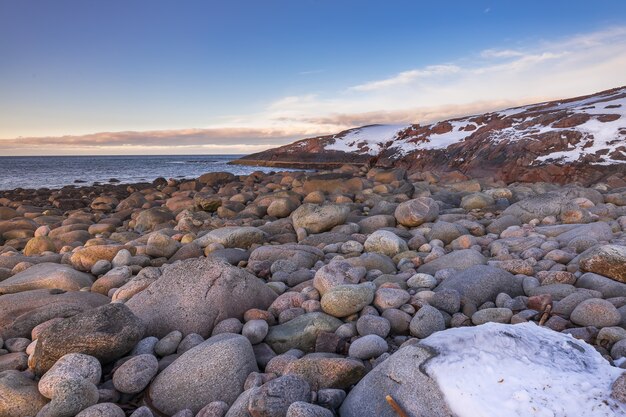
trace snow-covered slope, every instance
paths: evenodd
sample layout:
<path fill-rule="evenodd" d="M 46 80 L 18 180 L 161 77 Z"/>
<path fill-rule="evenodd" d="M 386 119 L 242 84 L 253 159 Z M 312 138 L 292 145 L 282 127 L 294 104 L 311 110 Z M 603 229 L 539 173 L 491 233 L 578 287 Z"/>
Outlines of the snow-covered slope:
<path fill-rule="evenodd" d="M 247 156 L 236 162 L 249 165 L 290 166 L 317 168 L 338 166 L 345 163 L 384 166 L 403 166 L 412 170 L 440 172 L 458 171 L 470 176 L 491 176 L 508 182 L 523 181 L 592 182 L 609 176 L 626 172 L 626 86 L 582 97 L 542 103 L 443 121 L 426 125 L 370 125 L 347 130 L 336 134 L 300 140 L 292 144 Z"/>
<path fill-rule="evenodd" d="M 392 150 L 400 157 L 419 150 L 445 149 L 452 145 L 460 143 L 484 129 L 498 122 L 506 127 L 490 129 L 489 139 L 494 144 L 517 141 L 525 139 L 540 140 L 545 133 L 562 133 L 564 140 L 568 140 L 568 134 L 579 133 L 581 137 L 572 138 L 567 149 L 547 153 L 537 157 L 536 162 L 550 161 L 573 162 L 590 155 L 597 155 L 601 158 L 594 163 L 606 164 L 617 163 L 626 163 L 626 151 L 619 148 L 626 144 L 626 87 L 606 94 L 601 94 L 566 102 L 552 102 L 544 104 L 513 108 L 483 115 L 450 120 L 423 127 L 416 125 L 374 125 L 361 127 L 334 135 L 324 149 L 347 152 L 366 153 L 373 156 L 385 150 Z M 550 115 L 559 117 L 545 117 Z"/>

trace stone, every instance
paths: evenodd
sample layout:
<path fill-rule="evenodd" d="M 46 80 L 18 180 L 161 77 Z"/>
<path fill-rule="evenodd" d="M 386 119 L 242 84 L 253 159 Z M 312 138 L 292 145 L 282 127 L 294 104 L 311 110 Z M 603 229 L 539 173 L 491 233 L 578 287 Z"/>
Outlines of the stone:
<path fill-rule="evenodd" d="M 166 335 L 155 344 L 154 348 L 154 352 L 158 355 L 162 357 L 175 353 L 183 337 L 182 333 L 178 330 L 174 330 Z"/>
<path fill-rule="evenodd" d="M 100 403 L 89 407 L 85 409 L 76 415 L 76 417 L 125 417 L 124 411 L 116 404 L 108 402 L 109 403 Z"/>
<path fill-rule="evenodd" d="M 246 249 L 255 244 L 262 244 L 266 235 L 263 231 L 255 227 L 236 227 L 223 227 L 213 230 L 194 241 L 195 243 L 204 248 L 213 243 L 218 243 L 222 245 L 226 248 L 237 248 Z"/>
<path fill-rule="evenodd" d="M 370 235 L 364 243 L 364 248 L 366 252 L 372 252 L 381 253 L 386 255 L 392 257 L 402 252 L 408 251 L 408 247 L 406 242 L 398 236 L 392 232 L 384 230 L 378 230 Z"/>
<path fill-rule="evenodd" d="M 56 323 L 49 327 L 40 334 L 32 358 L 32 366 L 36 374 L 41 375 L 51 368 L 54 363 L 65 354 L 77 352 L 93 356 L 105 363 L 113 361 L 131 350 L 143 336 L 144 330 L 144 325 L 124 304 L 108 304 L 76 315 Z"/>
<path fill-rule="evenodd" d="M 345 317 L 360 311 L 366 306 L 372 303 L 374 296 L 375 285 L 368 283 L 357 285 L 339 285 L 332 288 L 321 297 L 321 306 L 323 311 L 328 314 L 335 317 Z"/>
<path fill-rule="evenodd" d="M 98 390 L 92 382 L 82 378 L 69 378 L 65 379 L 60 379 L 54 386 L 53 396 L 52 401 L 45 405 L 37 415 L 41 417 L 49 416 L 60 417 L 70 417 L 74 416 L 83 410 L 97 403 L 99 396 Z"/>
<path fill-rule="evenodd" d="M 330 230 L 335 226 L 340 225 L 345 223 L 349 212 L 348 206 L 343 205 L 331 204 L 319 206 L 315 204 L 305 203 L 296 209 L 292 214 L 292 220 L 294 229 L 301 228 L 305 229 L 309 233 L 321 233 Z"/>
<path fill-rule="evenodd" d="M 486 208 L 495 204 L 495 200 L 489 195 L 484 193 L 473 193 L 468 195 L 467 195 L 462 198 L 460 206 L 464 209 L 468 211 L 476 209 L 482 209 Z"/>
<path fill-rule="evenodd" d="M 363 363 L 359 360 L 349 358 L 320 356 L 321 354 L 308 355 L 294 361 L 290 361 L 286 366 L 283 372 L 284 375 L 296 375 L 306 380 L 310 385 L 312 390 L 327 389 L 325 388 L 347 389 L 358 382 L 366 373 Z"/>
<path fill-rule="evenodd" d="M 597 298 L 592 298 L 583 301 L 577 305 L 570 315 L 570 320 L 574 323 L 581 326 L 592 326 L 600 328 L 619 325 L 621 321 L 621 315 L 615 306 L 609 302 L 609 301 Z"/>
<path fill-rule="evenodd" d="M 155 356 L 148 354 L 143 354 L 132 357 L 121 365 L 115 372 L 112 379 L 114 387 L 119 391 L 126 394 L 134 394 L 143 391 L 148 385 L 154 376 L 156 376 L 158 369 L 158 361 Z"/>
<path fill-rule="evenodd" d="M 560 194 L 554 193 L 545 193 L 524 199 L 511 205 L 503 211 L 502 215 L 511 215 L 520 219 L 522 222 L 527 223 L 533 219 L 542 219 L 549 216 L 558 216 L 568 199 Z"/>
<path fill-rule="evenodd" d="M 264 320 L 250 320 L 244 324 L 242 331 L 242 335 L 248 338 L 251 344 L 255 345 L 262 342 L 268 334 L 269 328 L 268 323 Z"/>
<path fill-rule="evenodd" d="M 409 345 L 401 349 L 371 371 L 352 389 L 339 409 L 339 416 L 344 417 L 359 417 L 366 416 L 389 417 L 397 417 L 396 413 L 389 405 L 385 398 L 389 394 L 409 416 L 449 417 L 453 415 L 440 391 L 436 382 L 423 371 L 422 364 L 435 357 L 435 353 L 430 349 L 421 345 Z"/>
<path fill-rule="evenodd" d="M 366 272 L 365 268 L 361 267 L 353 267 L 350 263 L 342 261 L 334 261 L 317 269 L 313 281 L 313 285 L 319 292 L 322 296 L 331 289 L 337 285 L 350 284 L 355 284 L 359 283 L 360 279 L 364 277 Z"/>
<path fill-rule="evenodd" d="M 175 219 L 174 214 L 166 208 L 156 207 L 141 211 L 135 219 L 135 223 L 134 230 L 140 233 L 142 233 L 155 230 L 156 227 L 160 225 L 169 223 Z"/>
<path fill-rule="evenodd" d="M 24 255 L 28 256 L 39 255 L 45 252 L 56 252 L 56 247 L 53 240 L 47 236 L 35 236 L 29 240 L 23 250 Z"/>
<path fill-rule="evenodd" d="M 288 259 L 292 262 L 299 268 L 311 268 L 317 262 L 324 258 L 324 252 L 317 248 L 303 245 L 299 245 L 285 244 L 287 245 L 269 246 L 262 246 L 255 249 L 250 255 L 248 262 L 248 269 L 257 274 L 265 270 L 269 270 L 272 264 L 279 259 Z"/>
<path fill-rule="evenodd" d="M 408 302 L 410 299 L 410 294 L 406 291 L 402 289 L 396 288 L 390 288 L 382 287 L 376 290 L 375 296 L 373 301 L 373 305 L 377 308 L 382 311 L 391 308 L 397 308 Z"/>
<path fill-rule="evenodd" d="M 28 355 L 23 352 L 16 352 L 14 353 L 5 353 L 0 356 L 0 372 L 10 370 L 17 370 L 22 371 L 28 368 Z"/>
<path fill-rule="evenodd" d="M 311 389 L 308 383 L 302 378 L 292 375 L 285 375 L 274 379 L 264 384 L 250 395 L 248 406 L 248 411 L 252 417 L 279 417 L 286 416 L 289 406 L 293 403 L 299 401 L 306 401 L 310 400 L 311 394 Z"/>
<path fill-rule="evenodd" d="M 229 405 L 222 401 L 213 401 L 201 409 L 196 415 L 196 417 L 224 417 L 229 409 Z"/>
<path fill-rule="evenodd" d="M 149 397 L 153 407 L 161 413 L 172 415 L 181 410 L 188 409 L 196 413 L 206 405 L 214 401 L 224 401 L 231 406 L 243 391 L 244 383 L 249 373 L 258 371 L 253 349 L 248 339 L 240 335 L 230 334 L 220 334 L 209 339 L 184 353 L 159 374 L 149 387 Z"/>
<path fill-rule="evenodd" d="M 104 295 L 87 292 L 67 292 L 55 289 L 41 289 L 0 296 L 0 337 L 8 339 L 14 337 L 30 337 L 32 329 L 40 324 L 52 319 L 69 317 L 78 313 L 109 303 L 110 299 Z"/>
<path fill-rule="evenodd" d="M 234 181 L 238 178 L 234 174 L 226 172 L 209 172 L 211 173 L 206 173 L 200 176 L 198 179 L 199 182 L 208 186 L 213 187 L 229 183 Z"/>
<path fill-rule="evenodd" d="M 270 327 L 268 334 L 264 341 L 277 353 L 283 353 L 293 349 L 299 349 L 306 352 L 314 350 L 316 340 L 319 334 L 323 332 L 333 332 L 342 325 L 342 322 L 336 318 L 320 312 L 314 312 L 301 315 L 283 324 Z"/>
<path fill-rule="evenodd" d="M 431 222 L 435 220 L 439 214 L 439 207 L 434 199 L 427 197 L 419 197 L 399 204 L 394 213 L 394 216 L 401 225 L 408 227 L 415 227 L 425 223 Z"/>
<path fill-rule="evenodd" d="M 602 294 L 602 298 L 622 297 L 626 296 L 626 284 L 614 280 L 594 273 L 585 273 L 578 278 L 575 285 L 579 288 L 584 288 L 598 291 Z"/>
<path fill-rule="evenodd" d="M 112 261 L 119 251 L 126 248 L 120 245 L 96 245 L 81 248 L 75 251 L 70 258 L 71 263 L 74 268 L 80 271 L 90 271 L 96 262 L 102 260 Z"/>
<path fill-rule="evenodd" d="M 460 270 L 464 270 L 476 265 L 483 265 L 487 263 L 487 259 L 478 251 L 471 249 L 465 249 L 448 253 L 422 265 L 418 268 L 418 272 L 433 275 L 438 271 L 442 269 L 452 268 Z"/>
<path fill-rule="evenodd" d="M 0 414 L 4 417 L 14 417 L 33 416 L 37 414 L 40 409 L 44 407 L 48 400 L 39 393 L 37 382 L 27 377 L 24 373 L 14 370 L 0 371 Z"/>
<path fill-rule="evenodd" d="M 148 239 L 146 246 L 146 254 L 155 258 L 161 257 L 170 258 L 178 251 L 181 246 L 179 242 L 166 235 L 159 233 L 152 233 Z"/>
<path fill-rule="evenodd" d="M 429 305 L 423 305 L 417 312 L 411 320 L 409 327 L 411 335 L 420 338 L 424 338 L 429 336 L 433 333 L 445 329 L 445 321 L 441 313 L 435 308 Z"/>
<path fill-rule="evenodd" d="M 376 316 L 367 314 L 362 316 L 357 320 L 356 327 L 359 335 L 364 336 L 374 334 L 384 338 L 388 336 L 391 330 L 391 325 L 388 319 L 384 317 Z"/>
<path fill-rule="evenodd" d="M 443 221 L 435 222 L 427 235 L 428 241 L 436 240 L 441 240 L 445 245 L 449 244 L 453 241 L 461 236 L 469 233 L 465 228 L 457 224 Z"/>
<path fill-rule="evenodd" d="M 435 292 L 447 289 L 456 290 L 461 296 L 461 300 L 467 300 L 479 306 L 488 301 L 494 301 L 498 294 L 505 293 L 512 297 L 524 295 L 522 286 L 523 278 L 515 276 L 506 271 L 495 267 L 483 265 L 474 265 L 445 279 L 435 288 Z"/>
<path fill-rule="evenodd" d="M 591 272 L 602 275 L 626 284 L 626 246 L 616 245 L 602 245 L 604 246 L 595 247 L 581 254 L 579 261 L 579 266 L 582 272 Z"/>
<path fill-rule="evenodd" d="M 471 316 L 472 323 L 475 325 L 479 325 L 490 322 L 503 323 L 510 323 L 513 313 L 510 309 L 506 308 L 488 308 L 479 310 Z"/>
<path fill-rule="evenodd" d="M 245 311 L 254 308 L 267 309 L 277 295 L 259 279 L 246 271 L 218 260 L 201 258 L 182 261 L 166 268 L 161 277 L 144 290 L 133 296 L 125 305 L 146 324 L 146 335 L 161 337 L 172 331 L 179 330 L 184 336 L 190 333 L 197 333 L 204 337 L 209 336 L 217 323 L 227 318 L 242 318 Z"/>
<path fill-rule="evenodd" d="M 335 415 L 328 409 L 315 404 L 311 404 L 302 401 L 298 401 L 291 404 L 287 410 L 286 417 L 332 417 Z"/>
<path fill-rule="evenodd" d="M 357 339 L 350 345 L 349 352 L 349 356 L 359 359 L 365 360 L 379 357 L 381 355 L 387 351 L 389 347 L 386 341 L 380 336 L 373 334 L 367 335 Z"/>
<path fill-rule="evenodd" d="M 58 289 L 66 291 L 77 291 L 84 287 L 90 287 L 93 283 L 91 275 L 76 270 L 66 265 L 50 263 L 42 263 L 32 266 L 24 271 L 18 273 L 0 283 L 0 295 L 39 289 Z"/>

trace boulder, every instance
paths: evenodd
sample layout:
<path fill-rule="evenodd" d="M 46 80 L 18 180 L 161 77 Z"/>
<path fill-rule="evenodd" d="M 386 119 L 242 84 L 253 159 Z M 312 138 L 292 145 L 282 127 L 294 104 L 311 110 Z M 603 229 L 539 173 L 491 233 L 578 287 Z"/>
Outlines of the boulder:
<path fill-rule="evenodd" d="M 397 221 L 404 226 L 411 227 L 416 227 L 424 223 L 431 222 L 437 218 L 439 214 L 439 207 L 433 198 L 426 197 L 418 197 L 418 198 L 403 202 L 395 210 L 394 215 Z"/>
<path fill-rule="evenodd" d="M 42 375 L 60 358 L 69 353 L 82 353 L 93 356 L 103 363 L 107 363 L 117 359 L 132 349 L 142 338 L 144 331 L 144 324 L 124 304 L 109 304 L 89 310 L 58 322 L 45 329 L 39 336 L 33 355 L 31 365 L 37 375 Z"/>
<path fill-rule="evenodd" d="M 221 244 L 226 248 L 235 248 L 248 249 L 251 245 L 263 243 L 266 233 L 255 227 L 232 227 L 223 227 L 213 230 L 194 241 L 194 242 L 202 247 L 205 247 L 212 243 L 217 243 Z"/>
<path fill-rule="evenodd" d="M 32 329 L 38 325 L 54 318 L 65 318 L 109 303 L 111 299 L 101 294 L 86 292 L 69 292 L 53 289 L 41 289 L 0 296 L 0 337 L 6 339 L 16 337 L 26 337 L 30 338 Z"/>
<path fill-rule="evenodd" d="M 363 363 L 359 360 L 348 358 L 336 357 L 336 355 L 326 356 L 318 354 L 310 354 L 302 358 L 288 363 L 285 368 L 283 374 L 288 375 L 296 375 L 306 380 L 313 390 L 317 390 L 329 388 L 338 389 L 347 389 L 358 382 L 366 373 Z"/>
<path fill-rule="evenodd" d="M 245 381 L 249 373 L 258 371 L 253 349 L 247 338 L 240 335 L 230 334 L 221 334 L 212 337 L 184 353 L 159 374 L 149 387 L 148 393 L 151 405 L 161 414 L 172 415 L 183 409 L 189 409 L 195 414 L 206 405 L 214 401 L 224 401 L 231 406 L 243 391 Z"/>
<path fill-rule="evenodd" d="M 248 262 L 248 268 L 256 274 L 264 270 L 269 271 L 270 267 L 276 260 L 283 259 L 288 259 L 292 262 L 299 268 L 311 268 L 317 261 L 322 260 L 324 256 L 324 252 L 317 248 L 304 245 L 285 244 L 287 245 L 282 245 L 262 246 L 255 249 L 250 255 Z"/>
<path fill-rule="evenodd" d="M 314 312 L 301 315 L 283 324 L 270 327 L 269 332 L 264 341 L 276 352 L 280 354 L 286 352 L 291 349 L 299 349 L 306 352 L 314 350 L 316 340 L 318 335 L 323 332 L 333 332 L 343 324 L 339 319 L 320 312 Z"/>
<path fill-rule="evenodd" d="M 39 393 L 37 382 L 27 377 L 24 373 L 13 370 L 0 372 L 0 415 L 4 417 L 12 417 L 35 416 L 39 411 L 49 401 Z"/>
<path fill-rule="evenodd" d="M 440 269 L 455 268 L 453 269 L 463 270 L 476 265 L 484 265 L 487 263 L 487 259 L 480 253 L 472 249 L 464 249 L 450 252 L 422 265 L 418 268 L 418 272 L 426 274 L 433 275 Z"/>
<path fill-rule="evenodd" d="M 202 258 L 181 261 L 166 268 L 162 275 L 147 288 L 132 297 L 125 305 L 146 324 L 146 335 L 162 337 L 174 330 L 178 330 L 185 335 L 192 333 L 197 333 L 204 337 L 208 337 L 217 323 L 228 318 L 242 319 L 245 312 L 251 308 L 267 309 L 276 297 L 275 293 L 262 281 L 248 272 L 219 260 Z"/>
<path fill-rule="evenodd" d="M 408 251 L 407 243 L 393 232 L 385 230 L 378 230 L 370 235 L 366 240 L 364 244 L 364 248 L 366 252 L 372 252 L 381 253 L 386 255 L 392 257 L 402 252 Z"/>
<path fill-rule="evenodd" d="M 327 231 L 331 229 L 335 226 L 340 225 L 345 223 L 350 210 L 346 205 L 329 204 L 321 206 L 314 204 L 306 203 L 297 208 L 292 214 L 293 225 L 294 229 L 303 228 L 309 233 L 319 233 Z"/>
<path fill-rule="evenodd" d="M 478 307 L 487 301 L 494 301 L 497 295 L 501 293 L 505 293 L 512 297 L 524 295 L 522 284 L 523 279 L 513 275 L 506 271 L 495 267 L 483 265 L 474 265 L 445 279 L 436 287 L 434 291 L 441 291 L 445 289 L 456 290 L 464 300 L 472 302 Z"/>
<path fill-rule="evenodd" d="M 84 287 L 90 287 L 93 281 L 91 275 L 76 270 L 66 265 L 50 263 L 43 263 L 34 265 L 27 269 L 1 282 L 0 283 L 0 295 L 20 292 L 29 290 L 44 289 L 58 289 L 68 291 L 77 291 Z"/>
<path fill-rule="evenodd" d="M 626 284 L 626 246 L 616 245 L 602 245 L 604 246 L 595 247 L 581 254 L 579 261 L 579 265 L 582 272 L 591 272 L 602 275 Z"/>
<path fill-rule="evenodd" d="M 95 245 L 81 248 L 75 251 L 70 258 L 71 263 L 74 268 L 80 271 L 90 271 L 95 263 L 100 260 L 112 261 L 120 250 L 129 248 L 121 245 Z"/>

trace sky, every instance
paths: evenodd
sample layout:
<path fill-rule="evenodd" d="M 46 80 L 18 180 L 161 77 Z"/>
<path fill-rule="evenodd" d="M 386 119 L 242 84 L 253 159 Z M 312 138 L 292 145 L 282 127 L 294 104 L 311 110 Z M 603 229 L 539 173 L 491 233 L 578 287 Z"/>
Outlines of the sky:
<path fill-rule="evenodd" d="M 626 4 L 623 0 L 583 1 L 474 1 L 264 0 L 201 1 L 121 0 L 0 0 L 0 155 L 143 154 L 250 153 L 291 142 L 296 139 L 330 133 L 372 123 L 424 123 L 553 99 L 571 97 L 626 85 Z"/>

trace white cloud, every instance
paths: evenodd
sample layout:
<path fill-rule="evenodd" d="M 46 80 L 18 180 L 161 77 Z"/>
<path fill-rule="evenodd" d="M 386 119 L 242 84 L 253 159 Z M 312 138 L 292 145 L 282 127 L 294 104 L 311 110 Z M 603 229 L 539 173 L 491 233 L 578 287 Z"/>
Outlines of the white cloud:
<path fill-rule="evenodd" d="M 453 74 L 460 71 L 459 67 L 455 65 L 432 65 L 421 69 L 415 69 L 401 72 L 389 78 L 381 80 L 373 81 L 351 87 L 348 89 L 355 91 L 371 91 L 408 84 L 418 79 L 441 75 Z"/>

